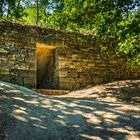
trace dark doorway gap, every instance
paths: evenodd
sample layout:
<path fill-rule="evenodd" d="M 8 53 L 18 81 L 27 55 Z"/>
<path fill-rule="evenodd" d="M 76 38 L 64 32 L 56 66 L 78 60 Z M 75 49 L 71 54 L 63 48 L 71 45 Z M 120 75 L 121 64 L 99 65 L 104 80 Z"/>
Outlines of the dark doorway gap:
<path fill-rule="evenodd" d="M 56 58 L 55 60 L 55 55 L 56 47 L 48 45 L 42 44 L 37 44 L 36 50 L 37 64 L 37 89 L 53 89 L 54 87 L 54 73 L 56 68 L 55 64 Z"/>

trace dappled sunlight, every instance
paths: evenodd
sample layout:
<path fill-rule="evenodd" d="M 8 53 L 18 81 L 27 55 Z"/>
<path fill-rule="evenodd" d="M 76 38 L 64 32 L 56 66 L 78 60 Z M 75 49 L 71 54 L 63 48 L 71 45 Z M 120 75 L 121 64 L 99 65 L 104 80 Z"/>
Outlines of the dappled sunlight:
<path fill-rule="evenodd" d="M 91 124 L 98 125 L 100 125 L 102 121 L 101 119 L 97 117 L 92 115 L 91 117 L 87 119 L 87 122 Z"/>
<path fill-rule="evenodd" d="M 95 111 L 94 113 L 102 116 L 103 117 L 109 119 L 107 118 L 111 119 L 114 119 L 118 117 L 119 116 L 115 114 L 110 112 L 102 111 Z"/>
<path fill-rule="evenodd" d="M 93 111 L 96 107 L 95 108 L 93 107 L 81 105 L 77 105 L 77 106 L 86 110 L 86 109 L 89 110 Z"/>
<path fill-rule="evenodd" d="M 21 101 L 25 101 L 26 100 L 20 97 L 12 97 L 13 99 Z"/>
<path fill-rule="evenodd" d="M 18 115 L 20 114 L 14 114 L 11 116 L 15 117 L 13 118 L 23 122 L 28 122 L 28 119 L 24 118 L 26 117 L 20 116 Z"/>
<path fill-rule="evenodd" d="M 73 109 L 73 113 L 76 114 L 83 114 L 83 112 L 79 110 Z"/>
<path fill-rule="evenodd" d="M 14 108 L 19 108 L 21 110 L 27 110 L 27 108 L 16 105 L 13 105 Z"/>
<path fill-rule="evenodd" d="M 125 139 L 129 137 L 133 137 L 138 138 L 140 135 L 139 131 L 140 129 L 139 125 L 140 123 L 140 108 L 139 104 L 130 104 L 123 102 L 112 102 L 108 100 L 101 101 L 97 99 L 93 98 L 77 98 L 69 97 L 69 98 L 61 96 L 57 97 L 57 96 L 51 97 L 53 96 L 45 96 L 25 88 L 20 87 L 20 91 L 17 86 L 13 88 L 12 85 L 7 86 L 4 84 L 0 84 L 1 91 L 0 98 L 2 100 L 0 103 L 0 111 L 4 111 L 4 109 L 8 107 L 8 111 L 10 115 L 8 119 L 9 124 L 9 128 L 10 129 L 6 130 L 9 136 L 13 135 L 12 132 L 16 132 L 16 138 L 21 136 L 19 132 L 23 132 L 24 136 L 28 136 L 28 139 L 31 135 L 37 139 L 52 139 L 56 139 L 59 137 L 63 139 L 77 139 L 82 140 L 80 139 L 89 140 L 94 139 L 101 140 L 99 139 L 116 140 Z M 11 94 L 7 94 L 6 90 L 7 91 L 11 91 Z M 11 122 L 9 121 L 11 118 Z M 1 124 L 1 118 L 0 121 Z"/>
<path fill-rule="evenodd" d="M 4 90 L 4 88 L 0 87 L 0 90 Z"/>
<path fill-rule="evenodd" d="M 54 105 L 54 107 L 58 110 L 66 109 L 66 107 L 62 105 Z"/>
<path fill-rule="evenodd" d="M 42 129 L 47 129 L 47 127 L 42 125 L 34 124 L 32 125 Z"/>
<path fill-rule="evenodd" d="M 3 88 L 1 87 L 6 88 L 4 87 L 12 89 L 14 88 L 10 85 L 12 84 L 8 84 L 4 82 L 0 82 L 0 87 Z"/>
<path fill-rule="evenodd" d="M 34 117 L 30 117 L 30 119 L 36 121 L 40 121 L 41 123 L 42 120 L 38 118 Z"/>
<path fill-rule="evenodd" d="M 103 140 L 103 139 L 97 136 L 95 136 L 84 134 L 80 134 L 81 137 L 86 138 L 90 140 Z"/>
<path fill-rule="evenodd" d="M 14 99 L 19 101 L 23 101 L 24 103 L 33 104 L 39 104 L 39 103 L 36 98 L 34 98 L 31 100 L 26 100 L 26 98 L 20 97 L 11 97 Z"/>
<path fill-rule="evenodd" d="M 39 102 L 35 99 L 31 100 L 25 101 L 25 103 L 32 104 L 39 104 Z"/>
<path fill-rule="evenodd" d="M 8 93 L 21 93 L 21 91 L 17 90 L 8 90 L 4 92 Z"/>
<path fill-rule="evenodd" d="M 61 124 L 63 126 L 67 126 L 67 125 L 64 121 L 59 119 L 60 120 L 55 120 L 55 122 Z"/>
<path fill-rule="evenodd" d="M 27 115 L 27 112 L 19 109 L 15 109 L 13 112 L 13 114 L 18 114 L 16 115 L 25 114 Z"/>
<path fill-rule="evenodd" d="M 84 89 L 70 92 L 71 93 L 67 95 L 67 97 L 82 98 L 86 97 L 87 98 L 91 98 L 98 99 L 100 101 L 107 101 L 114 102 L 123 101 L 132 102 L 132 103 L 136 102 L 140 103 L 140 80 L 127 80 L 123 81 L 116 81 L 111 83 L 100 85 L 99 85 L 92 87 L 88 87 Z"/>
<path fill-rule="evenodd" d="M 41 101 L 40 103 L 44 105 L 51 105 L 53 102 L 49 100 L 42 100 L 44 98 L 41 98 Z"/>

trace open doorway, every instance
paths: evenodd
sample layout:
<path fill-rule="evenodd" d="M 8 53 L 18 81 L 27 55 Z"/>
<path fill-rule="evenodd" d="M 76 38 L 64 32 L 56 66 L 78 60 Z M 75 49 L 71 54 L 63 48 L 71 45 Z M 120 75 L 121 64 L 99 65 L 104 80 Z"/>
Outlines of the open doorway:
<path fill-rule="evenodd" d="M 40 89 L 53 89 L 54 87 L 54 74 L 56 67 L 56 62 L 55 62 L 56 60 L 55 55 L 56 47 L 54 46 L 43 44 L 39 44 L 38 42 L 36 46 L 36 50 L 37 66 L 37 88 Z"/>

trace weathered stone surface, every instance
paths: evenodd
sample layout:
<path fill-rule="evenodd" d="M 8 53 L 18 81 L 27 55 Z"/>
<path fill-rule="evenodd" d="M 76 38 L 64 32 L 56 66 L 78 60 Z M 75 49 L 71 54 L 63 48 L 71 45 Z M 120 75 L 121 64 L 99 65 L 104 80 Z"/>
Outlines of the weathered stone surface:
<path fill-rule="evenodd" d="M 37 65 L 36 47 L 37 43 L 42 43 L 47 45 L 55 46 L 54 54 L 53 58 L 49 57 L 40 61 L 43 63 L 48 60 L 50 60 L 53 62 L 48 62 L 49 66 L 45 68 L 42 67 L 41 71 L 47 72 L 51 77 L 45 81 L 51 88 L 58 89 L 64 89 L 73 90 L 83 88 L 89 85 L 94 85 L 112 81 L 114 80 L 133 79 L 140 79 L 140 67 L 133 66 L 127 62 L 125 57 L 119 57 L 115 55 L 112 50 L 105 53 L 101 52 L 97 42 L 89 35 L 83 35 L 72 33 L 68 33 L 52 29 L 48 29 L 32 26 L 23 25 L 4 21 L 0 21 L 0 80 L 6 81 L 17 84 L 25 86 L 32 88 L 36 88 L 37 84 L 37 71 L 40 65 Z"/>

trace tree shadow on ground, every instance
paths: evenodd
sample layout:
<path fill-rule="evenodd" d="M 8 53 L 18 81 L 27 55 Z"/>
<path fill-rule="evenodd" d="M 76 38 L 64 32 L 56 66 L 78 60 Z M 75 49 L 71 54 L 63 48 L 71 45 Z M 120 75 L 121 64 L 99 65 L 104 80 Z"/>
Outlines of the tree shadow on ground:
<path fill-rule="evenodd" d="M 120 101 L 136 103 L 140 103 L 140 80 L 136 80 L 135 82 L 135 80 L 131 81 L 132 80 L 125 80 L 127 81 L 122 81 L 114 82 L 107 84 L 102 85 L 104 86 L 102 91 L 96 92 L 94 90 L 96 87 L 94 89 L 93 87 L 93 92 L 90 93 L 90 97 L 91 96 L 95 94 L 98 94 L 98 98 L 114 97 Z M 86 90 L 88 90 L 91 88 L 82 91 L 87 92 Z"/>
<path fill-rule="evenodd" d="M 117 140 L 131 138 L 132 136 L 132 139 L 140 137 L 140 106 L 137 104 L 134 105 L 121 102 L 114 103 L 110 102 L 97 101 L 93 98 L 77 98 L 53 97 L 42 95 L 25 88 L 2 82 L 0 84 L 0 115 L 3 115 L 3 117 L 0 116 L 0 133 L 1 139 L 12 140 L 59 140 L 92 140 L 101 139 L 108 140 L 113 139 Z"/>
<path fill-rule="evenodd" d="M 114 87 L 110 88 L 106 88 L 106 92 L 101 94 L 102 97 L 107 96 L 109 95 L 105 93 L 112 93 L 111 96 L 115 97 L 121 100 L 131 102 L 139 102 L 140 104 L 140 83 L 133 83 L 129 81 L 125 83 L 127 84 L 123 86 L 116 88 L 118 87 L 112 88 Z"/>

